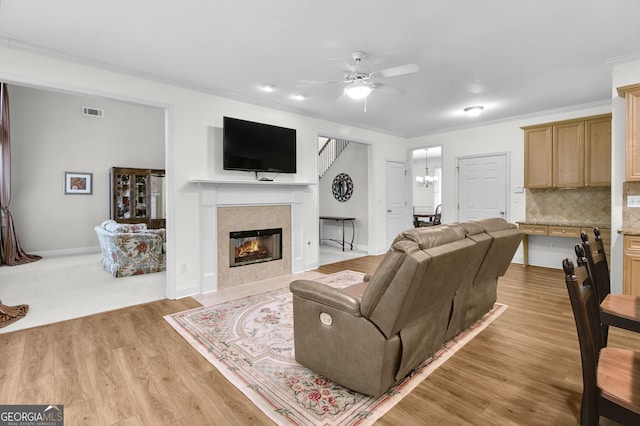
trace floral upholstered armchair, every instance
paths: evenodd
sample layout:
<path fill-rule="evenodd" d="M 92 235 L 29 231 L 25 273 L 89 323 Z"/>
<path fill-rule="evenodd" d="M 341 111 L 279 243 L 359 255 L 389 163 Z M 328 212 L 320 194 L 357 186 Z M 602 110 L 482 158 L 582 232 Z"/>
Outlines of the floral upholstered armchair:
<path fill-rule="evenodd" d="M 106 272 L 115 277 L 120 277 L 165 271 L 165 229 L 147 229 L 146 224 L 121 224 L 111 220 L 106 220 L 99 226 L 95 227 L 102 253 L 102 266 Z"/>

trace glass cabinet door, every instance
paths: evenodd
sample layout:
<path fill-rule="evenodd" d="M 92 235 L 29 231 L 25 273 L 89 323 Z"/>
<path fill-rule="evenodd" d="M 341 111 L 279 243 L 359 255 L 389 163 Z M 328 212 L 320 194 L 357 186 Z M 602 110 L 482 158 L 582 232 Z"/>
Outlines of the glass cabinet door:
<path fill-rule="evenodd" d="M 147 175 L 135 175 L 135 198 L 136 202 L 135 211 L 135 218 L 142 218 L 146 219 L 148 215 L 147 214 Z"/>
<path fill-rule="evenodd" d="M 115 200 L 116 205 L 114 209 L 115 211 L 115 220 L 127 219 L 131 218 L 131 180 L 129 174 L 123 174 L 116 173 L 114 174 Z"/>

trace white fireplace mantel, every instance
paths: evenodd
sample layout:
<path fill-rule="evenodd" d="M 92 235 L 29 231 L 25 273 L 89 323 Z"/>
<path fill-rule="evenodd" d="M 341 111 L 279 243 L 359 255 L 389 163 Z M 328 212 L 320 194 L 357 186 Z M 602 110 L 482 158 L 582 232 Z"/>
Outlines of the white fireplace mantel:
<path fill-rule="evenodd" d="M 315 183 L 306 182 L 288 181 L 280 181 L 274 180 L 270 181 L 250 180 L 236 180 L 214 179 L 195 179 L 188 182 L 193 184 L 208 185 L 218 186 L 223 185 L 243 185 L 272 186 L 308 186 L 315 185 Z"/>
<path fill-rule="evenodd" d="M 316 184 L 305 182 L 273 181 L 206 180 L 192 180 L 188 182 L 199 186 L 200 200 L 199 214 L 200 218 L 201 242 L 201 293 L 216 291 L 218 287 L 217 219 L 217 207 L 222 206 L 291 205 L 291 245 L 292 273 L 304 272 L 304 265 L 303 210 L 302 206 L 303 194 L 308 187 Z"/>

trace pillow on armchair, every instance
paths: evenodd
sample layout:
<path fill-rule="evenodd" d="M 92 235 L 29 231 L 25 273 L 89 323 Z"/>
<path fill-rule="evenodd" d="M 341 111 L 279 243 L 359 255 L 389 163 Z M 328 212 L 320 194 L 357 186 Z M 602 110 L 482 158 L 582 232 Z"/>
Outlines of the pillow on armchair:
<path fill-rule="evenodd" d="M 104 221 L 101 225 L 104 229 L 110 232 L 119 233 L 141 232 L 147 230 L 147 226 L 146 223 L 126 224 L 122 224 L 115 221 L 115 220 L 110 219 Z"/>

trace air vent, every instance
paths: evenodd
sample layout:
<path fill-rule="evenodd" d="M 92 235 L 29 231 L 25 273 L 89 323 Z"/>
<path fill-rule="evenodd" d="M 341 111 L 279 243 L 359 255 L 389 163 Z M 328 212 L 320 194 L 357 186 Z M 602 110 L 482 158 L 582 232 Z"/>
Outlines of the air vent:
<path fill-rule="evenodd" d="M 98 117 L 103 117 L 104 113 L 105 112 L 101 109 L 89 107 L 83 107 L 82 110 L 83 115 Z"/>

